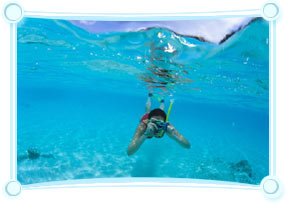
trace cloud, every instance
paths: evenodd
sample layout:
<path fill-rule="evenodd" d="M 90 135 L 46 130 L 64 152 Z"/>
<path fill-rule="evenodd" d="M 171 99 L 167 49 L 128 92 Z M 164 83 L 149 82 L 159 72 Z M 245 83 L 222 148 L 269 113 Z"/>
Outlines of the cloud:
<path fill-rule="evenodd" d="M 96 24 L 96 21 L 90 21 L 80 20 L 79 23 L 85 25 L 90 26 Z"/>

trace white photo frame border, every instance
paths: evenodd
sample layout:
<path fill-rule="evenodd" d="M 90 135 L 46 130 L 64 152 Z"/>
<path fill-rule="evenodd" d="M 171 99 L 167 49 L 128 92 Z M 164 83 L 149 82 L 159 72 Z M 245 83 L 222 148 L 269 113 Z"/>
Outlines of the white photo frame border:
<path fill-rule="evenodd" d="M 265 196 L 272 199 L 277 198 L 282 194 L 283 190 L 281 182 L 276 176 L 276 95 L 275 97 L 276 89 L 276 53 L 275 43 L 276 41 L 276 21 L 279 16 L 280 12 L 279 6 L 275 2 L 271 1 L 267 2 L 259 9 L 248 10 L 230 11 L 202 12 L 184 13 L 143 13 L 139 14 L 135 13 L 124 14 L 102 13 L 104 14 L 82 13 L 50 12 L 27 11 L 16 1 L 6 3 L 2 13 L 4 18 L 10 25 L 10 46 L 11 50 L 10 55 L 10 98 L 11 106 L 10 113 L 11 117 L 10 138 L 10 180 L 5 187 L 5 191 L 10 197 L 18 196 L 22 190 L 41 189 L 65 187 L 112 187 L 139 186 L 143 187 L 147 186 L 160 187 L 192 187 L 223 188 L 257 190 L 261 190 Z M 187 180 L 164 178 L 159 179 L 145 178 L 97 179 L 71 180 L 56 182 L 51 182 L 27 185 L 21 185 L 17 180 L 17 93 L 17 24 L 23 17 L 36 18 L 61 19 L 66 20 L 86 20 L 123 21 L 127 20 L 140 21 L 181 20 L 202 19 L 220 17 L 262 17 L 269 22 L 269 175 L 263 179 L 260 185 L 254 185 L 230 182 L 195 179 Z"/>

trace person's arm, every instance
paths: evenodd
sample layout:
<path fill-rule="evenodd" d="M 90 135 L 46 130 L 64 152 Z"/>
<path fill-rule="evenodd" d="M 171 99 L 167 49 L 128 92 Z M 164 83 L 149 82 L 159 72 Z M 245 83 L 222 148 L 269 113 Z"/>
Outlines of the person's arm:
<path fill-rule="evenodd" d="M 146 137 L 144 134 L 146 130 L 146 126 L 145 124 L 141 122 L 136 129 L 133 139 L 130 144 L 127 150 L 127 152 L 128 156 L 129 156 L 135 153 L 140 147 L 144 141 L 145 141 Z"/>
<path fill-rule="evenodd" d="M 171 138 L 173 139 L 183 147 L 189 149 L 191 146 L 188 140 L 183 137 L 170 122 L 167 129 L 167 135 Z"/>

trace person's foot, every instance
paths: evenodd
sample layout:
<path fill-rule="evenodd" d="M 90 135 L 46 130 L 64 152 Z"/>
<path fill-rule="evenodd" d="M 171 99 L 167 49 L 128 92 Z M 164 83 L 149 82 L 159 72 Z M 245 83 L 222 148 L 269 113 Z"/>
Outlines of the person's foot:
<path fill-rule="evenodd" d="M 154 95 L 151 93 L 149 93 L 148 96 L 151 97 Z"/>

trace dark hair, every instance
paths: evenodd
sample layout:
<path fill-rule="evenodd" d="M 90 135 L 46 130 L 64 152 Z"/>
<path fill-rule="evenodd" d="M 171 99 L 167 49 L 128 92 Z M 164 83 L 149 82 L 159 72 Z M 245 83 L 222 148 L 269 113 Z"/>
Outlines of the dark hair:
<path fill-rule="evenodd" d="M 148 118 L 148 119 L 152 119 L 150 118 L 154 116 L 159 116 L 163 117 L 164 121 L 166 121 L 166 113 L 162 110 L 158 108 L 153 110 L 149 113 Z"/>

